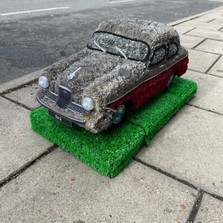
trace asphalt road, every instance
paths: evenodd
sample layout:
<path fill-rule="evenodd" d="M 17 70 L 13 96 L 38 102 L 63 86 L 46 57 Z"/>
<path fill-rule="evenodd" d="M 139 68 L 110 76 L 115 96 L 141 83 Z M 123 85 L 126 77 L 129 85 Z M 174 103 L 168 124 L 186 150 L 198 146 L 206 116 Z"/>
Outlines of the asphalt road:
<path fill-rule="evenodd" d="M 105 0 L 15 0 L 1 0 L 0 5 L 0 84 L 34 71 L 43 68 L 84 48 L 89 38 L 99 23 L 104 19 L 111 18 L 134 17 L 145 19 L 150 19 L 167 23 L 212 9 L 222 5 L 222 3 L 213 1 L 203 0 L 169 0 L 165 1 L 159 0 L 115 0 L 111 1 Z"/>

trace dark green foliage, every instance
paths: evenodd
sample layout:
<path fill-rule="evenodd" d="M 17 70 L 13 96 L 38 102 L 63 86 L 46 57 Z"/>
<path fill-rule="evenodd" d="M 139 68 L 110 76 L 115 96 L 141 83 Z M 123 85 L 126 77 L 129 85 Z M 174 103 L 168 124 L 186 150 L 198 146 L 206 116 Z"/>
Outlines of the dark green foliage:
<path fill-rule="evenodd" d="M 100 173 L 107 176 L 112 177 L 116 176 L 132 159 L 142 146 L 145 140 L 149 145 L 149 141 L 154 135 L 186 102 L 190 100 L 195 93 L 198 86 L 192 81 L 180 78 L 175 78 L 171 87 L 151 101 L 139 109 L 133 112 L 128 116 L 126 121 L 114 129 L 96 134 L 91 133 L 77 126 L 71 128 L 57 121 L 50 117 L 44 108 L 40 107 L 31 112 L 30 116 L 32 129 L 39 134 L 68 152 L 77 157 L 88 165 L 96 170 Z"/>

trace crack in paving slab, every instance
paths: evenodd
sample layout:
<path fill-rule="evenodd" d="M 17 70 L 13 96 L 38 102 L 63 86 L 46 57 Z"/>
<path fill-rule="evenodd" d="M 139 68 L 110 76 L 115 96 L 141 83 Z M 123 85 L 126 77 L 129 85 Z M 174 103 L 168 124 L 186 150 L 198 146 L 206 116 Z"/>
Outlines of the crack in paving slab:
<path fill-rule="evenodd" d="M 10 98 L 5 95 L 2 95 L 0 96 L 11 102 L 17 105 L 19 105 L 19 106 L 24 108 L 30 111 L 34 110 L 28 106 L 17 101 Z"/>
<path fill-rule="evenodd" d="M 7 94 L 20 89 L 24 87 L 27 87 L 32 84 L 36 82 L 37 82 L 38 78 L 36 78 L 34 79 L 29 81 L 25 83 L 20 84 L 14 87 L 9 88 L 1 92 L 0 95 L 1 96 L 5 94 Z"/>
<path fill-rule="evenodd" d="M 12 173 L 2 180 L 0 182 L 0 188 L 2 187 L 11 181 L 16 178 L 30 167 L 35 164 L 35 163 L 49 154 L 57 148 L 57 147 L 58 146 L 54 145 L 50 147 L 45 151 L 37 157 L 35 159 L 31 160 L 21 167 Z"/>
<path fill-rule="evenodd" d="M 197 187 L 191 183 L 185 180 L 181 179 L 178 177 L 174 175 L 163 170 L 162 169 L 147 163 L 136 157 L 135 156 L 134 160 L 154 170 L 166 176 L 170 177 L 170 178 L 175 180 L 187 186 L 188 186 L 193 189 L 198 190 L 199 190 L 198 187 Z"/>
<path fill-rule="evenodd" d="M 223 78 L 222 76 L 214 75 L 216 74 L 206 73 L 207 72 L 204 73 L 200 71 L 195 70 L 190 68 L 190 69 L 187 70 L 190 71 L 196 72 L 202 74 L 208 75 L 218 78 Z"/>
<path fill-rule="evenodd" d="M 158 167 L 152 165 L 143 161 L 140 159 L 136 157 L 133 159 L 137 162 L 141 163 L 141 164 L 146 166 L 166 176 L 171 178 L 172 179 L 173 179 L 189 187 L 196 190 L 201 191 L 204 193 L 209 195 L 221 201 L 223 201 L 223 197 L 219 195 L 209 192 L 196 186 L 188 181 L 187 181 L 176 176 L 170 173 L 165 171 Z"/>
<path fill-rule="evenodd" d="M 199 191 L 199 193 L 196 200 L 195 201 L 195 202 L 192 209 L 190 213 L 187 221 L 185 222 L 188 223 L 194 223 L 196 217 L 200 207 L 204 193 L 203 191 Z"/>
<path fill-rule="evenodd" d="M 207 109 L 205 109 L 201 107 L 194 105 L 193 105 L 189 103 L 186 105 L 193 107 L 204 111 L 209 112 L 222 116 L 223 114 L 223 113 L 221 113 Z"/>

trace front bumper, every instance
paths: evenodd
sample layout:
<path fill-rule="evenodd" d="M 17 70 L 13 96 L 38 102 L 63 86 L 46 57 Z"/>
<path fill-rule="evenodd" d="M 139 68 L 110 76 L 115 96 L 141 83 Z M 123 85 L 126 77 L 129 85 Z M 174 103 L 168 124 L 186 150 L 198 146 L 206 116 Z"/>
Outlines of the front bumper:
<path fill-rule="evenodd" d="M 59 97 L 58 95 L 46 89 L 45 90 L 41 90 L 37 92 L 36 100 L 44 107 L 49 111 L 49 114 L 58 120 L 63 122 L 68 125 L 72 125 L 72 123 L 80 125 L 86 125 L 86 116 L 89 115 L 89 112 L 85 110 L 82 106 L 72 102 L 67 103 L 65 107 L 61 107 L 57 106 L 57 104 Z"/>
<path fill-rule="evenodd" d="M 39 103 L 40 104 L 44 107 L 48 109 L 49 115 L 53 116 L 54 118 L 70 126 L 72 125 L 72 123 L 80 125 L 86 125 L 86 120 L 73 118 L 70 117 L 62 114 L 58 112 L 51 108 L 45 103 L 37 96 L 36 98 Z"/>
<path fill-rule="evenodd" d="M 82 106 L 78 104 L 71 101 L 63 108 L 62 108 L 58 106 L 58 102 L 59 96 L 53 92 L 50 91 L 46 89 L 41 89 L 37 92 L 36 99 L 39 104 L 46 108 L 48 111 L 50 116 L 52 116 L 59 121 L 69 126 L 71 126 L 74 124 L 78 125 L 94 133 L 97 133 L 108 128 L 112 123 L 112 111 L 107 109 L 94 109 L 96 110 L 90 112 L 85 110 Z"/>

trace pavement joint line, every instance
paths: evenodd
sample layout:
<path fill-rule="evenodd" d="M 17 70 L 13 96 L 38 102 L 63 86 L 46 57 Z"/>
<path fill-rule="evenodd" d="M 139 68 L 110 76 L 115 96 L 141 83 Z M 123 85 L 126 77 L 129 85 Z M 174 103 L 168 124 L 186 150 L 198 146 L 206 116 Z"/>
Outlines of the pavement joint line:
<path fill-rule="evenodd" d="M 213 21 L 217 19 L 215 18 L 211 19 L 213 20 L 207 21 L 207 23 L 211 23 Z"/>
<path fill-rule="evenodd" d="M 194 51 L 208 53 L 209 54 L 213 54 L 219 56 L 219 58 L 222 54 L 217 53 L 213 52 L 206 51 L 198 49 L 193 49 Z M 210 40 L 208 38 L 205 40 Z M 220 58 L 215 59 L 217 60 Z M 213 65 L 215 63 L 214 61 Z"/>
<path fill-rule="evenodd" d="M 183 35 L 184 35 L 196 29 L 198 27 L 193 27 L 195 28 L 192 28 L 189 30 L 183 33 Z"/>
<path fill-rule="evenodd" d="M 204 192 L 204 193 L 209 195 L 216 199 L 217 199 L 223 202 L 223 197 L 209 192 L 205 191 Z"/>
<path fill-rule="evenodd" d="M 186 105 L 193 107 L 197 109 L 198 109 L 208 112 L 216 114 L 220 116 L 223 116 L 223 113 L 221 113 L 207 109 L 200 107 L 199 106 L 188 103 Z"/>
<path fill-rule="evenodd" d="M 19 89 L 23 88 L 36 82 L 37 82 L 38 78 L 36 78 L 34 79 L 29 81 L 18 85 L 14 87 L 12 87 L 8 89 L 7 89 L 4 91 L 0 93 L 0 97 L 1 96 L 5 94 L 10 93 Z"/>
<path fill-rule="evenodd" d="M 212 193 L 200 188 L 189 182 L 174 175 L 161 169 L 161 168 L 155 166 L 147 163 L 136 157 L 135 157 L 132 159 L 139 163 L 149 168 L 162 174 L 187 186 L 198 191 L 209 195 L 223 202 L 223 197 L 219 195 Z"/>
<path fill-rule="evenodd" d="M 136 157 L 134 157 L 134 160 L 142 164 L 143 165 L 148 167 L 164 175 L 181 183 L 193 189 L 198 190 L 199 190 L 198 187 L 197 187 L 191 183 L 183 179 L 181 179 L 174 175 L 165 171 L 160 168 L 147 163 Z"/>
<path fill-rule="evenodd" d="M 42 153 L 37 157 L 32 160 L 29 161 L 21 167 L 12 173 L 10 174 L 2 180 L 0 182 L 0 189 L 5 185 L 11 181 L 15 179 L 28 169 L 28 168 L 32 166 L 41 159 L 48 155 L 49 154 L 57 148 L 59 147 L 57 145 L 53 145 L 51 146 L 47 149 L 47 150 Z"/>
<path fill-rule="evenodd" d="M 169 23 L 173 25 L 171 26 L 175 26 L 180 25 L 189 21 L 191 21 L 200 17 L 202 16 L 196 15 L 198 16 L 195 15 L 194 17 L 189 17 L 184 19 L 186 20 L 182 19 L 182 21 L 176 22 L 178 21 L 174 22 Z"/>
<path fill-rule="evenodd" d="M 194 49 L 194 51 L 196 47 L 197 47 L 203 43 L 208 39 L 206 38 L 204 38 L 204 39 L 193 47 L 190 49 Z"/>
<path fill-rule="evenodd" d="M 205 73 L 208 73 L 220 59 L 221 57 L 221 55 L 219 55 L 219 56 L 214 62 L 213 64 L 212 62 L 212 64 Z"/>
<path fill-rule="evenodd" d="M 187 220 L 186 223 L 194 223 L 196 217 L 200 207 L 204 193 L 202 190 L 200 190 L 195 201 L 191 211 Z"/>
<path fill-rule="evenodd" d="M 207 40 L 212 40 L 209 38 L 204 38 L 202 41 L 190 49 L 195 50 L 196 50 L 195 48 L 197 47 Z M 197 50 L 198 51 L 204 52 L 207 53 L 211 53 L 206 51 L 201 50 Z M 222 41 L 220 40 L 216 40 L 214 41 L 222 43 Z M 213 54 L 220 55 L 221 57 L 222 54 L 217 53 L 213 53 Z M 184 35 L 187 36 L 192 36 L 190 35 Z"/>
<path fill-rule="evenodd" d="M 204 72 L 206 73 L 204 73 L 190 68 L 190 69 L 187 70 L 190 71 L 196 72 L 203 75 L 207 75 L 217 78 L 223 78 L 222 76 L 217 75 L 209 73 Z M 219 57 L 219 59 L 220 59 L 220 58 Z"/>
<path fill-rule="evenodd" d="M 24 108 L 30 111 L 34 110 L 28 106 L 17 101 L 8 97 L 5 95 L 1 95 L 1 97 L 15 104 L 19 105 L 19 106 Z"/>
<path fill-rule="evenodd" d="M 188 36 L 192 37 L 196 37 L 203 38 L 200 36 L 196 35 L 192 34 L 194 35 L 187 33 Z M 217 39 L 212 38 L 208 37 L 207 39 L 215 41 L 216 41 L 218 40 Z M 219 40 L 218 41 L 222 42 L 220 41 L 222 40 Z M 195 29 L 196 29 L 196 28 L 195 27 Z M 210 30 L 209 29 L 209 31 L 210 31 Z"/>
<path fill-rule="evenodd" d="M 212 54 L 219 56 L 223 55 L 222 54 L 208 51 L 198 49 L 198 51 L 197 49 L 193 49 L 193 50 L 201 52 Z M 217 60 L 220 58 L 215 59 Z M 214 61 L 213 65 L 215 63 Z M 206 40 L 208 40 L 207 38 Z"/>

